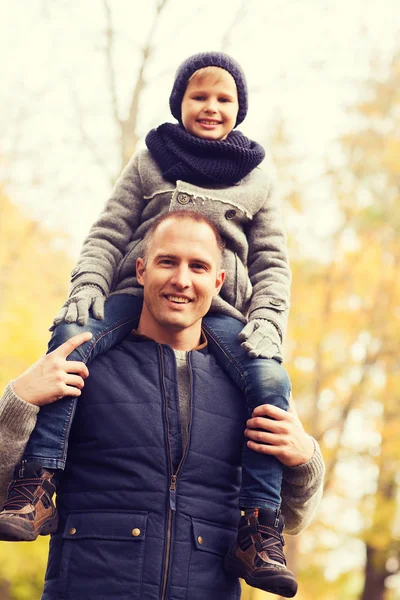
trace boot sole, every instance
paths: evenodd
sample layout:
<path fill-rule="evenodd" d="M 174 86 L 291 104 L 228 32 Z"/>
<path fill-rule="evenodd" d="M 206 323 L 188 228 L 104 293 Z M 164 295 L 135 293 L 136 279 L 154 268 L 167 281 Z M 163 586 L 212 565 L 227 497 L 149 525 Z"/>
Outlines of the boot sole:
<path fill-rule="evenodd" d="M 241 561 L 236 560 L 229 555 L 225 555 L 224 564 L 225 570 L 232 575 L 243 579 L 249 586 L 290 599 L 296 595 L 298 588 L 297 582 L 291 577 L 285 577 L 284 573 L 280 574 L 272 575 L 267 578 L 252 577 L 247 570 Z"/>
<path fill-rule="evenodd" d="M 31 532 L 20 526 L 16 523 L 12 523 L 0 522 L 0 540 L 7 541 L 12 541 L 16 542 L 21 541 L 35 541 L 39 535 L 44 536 L 55 533 L 58 527 L 58 516 L 57 512 L 54 516 L 48 519 L 37 529 Z"/>

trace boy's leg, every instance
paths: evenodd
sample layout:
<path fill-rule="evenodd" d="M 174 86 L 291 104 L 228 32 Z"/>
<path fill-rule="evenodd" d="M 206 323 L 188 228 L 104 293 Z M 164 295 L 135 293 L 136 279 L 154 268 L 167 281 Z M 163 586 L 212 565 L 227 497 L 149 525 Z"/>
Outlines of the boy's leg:
<path fill-rule="evenodd" d="M 202 326 L 206 332 L 211 352 L 216 358 L 218 362 L 244 394 L 246 399 L 248 415 L 250 418 L 255 407 L 264 404 L 271 404 L 288 411 L 291 385 L 289 378 L 284 368 L 275 359 L 251 359 L 245 350 L 241 347 L 237 337 L 244 324 L 233 318 L 222 315 L 206 315 Z M 280 496 L 282 475 L 282 465 L 276 458 L 260 454 L 248 448 L 244 441 L 243 450 L 243 465 L 242 487 L 240 495 L 240 508 L 270 508 L 279 510 L 281 502 Z"/>
<path fill-rule="evenodd" d="M 76 334 L 90 331 L 93 335 L 92 339 L 80 346 L 70 354 L 67 360 L 81 361 L 88 365 L 96 356 L 104 353 L 109 349 L 124 339 L 137 324 L 139 319 L 142 305 L 142 300 L 132 295 L 123 294 L 111 296 L 105 303 L 105 315 L 103 320 L 96 320 L 91 316 L 85 326 L 81 326 L 76 323 L 61 323 L 54 331 L 48 346 L 49 353 Z M 24 453 L 23 460 L 30 462 L 40 462 L 42 466 L 48 469 L 64 469 L 67 451 L 69 433 L 77 402 L 76 398 L 67 397 L 50 404 L 44 406 L 39 410 L 36 426 L 32 433 Z"/>
<path fill-rule="evenodd" d="M 9 487 L 7 500 L 0 514 L 0 540 L 21 541 L 33 541 L 40 535 L 52 533 L 57 529 L 58 521 L 57 513 L 52 499 L 55 489 L 57 471 L 64 469 L 67 451 L 69 433 L 76 406 L 76 398 L 64 398 L 56 402 L 43 406 L 39 412 L 36 426 L 27 445 L 23 459 L 14 471 L 14 478 Z M 90 331 L 93 335 L 92 339 L 82 345 L 69 355 L 68 360 L 83 361 L 86 365 L 96 356 L 103 353 L 126 337 L 137 324 L 141 311 L 142 301 L 134 296 L 123 294 L 110 297 L 105 304 L 105 318 L 100 321 L 90 317 L 86 326 L 62 323 L 55 330 L 49 344 L 48 352 L 51 352 L 75 334 Z"/>
<path fill-rule="evenodd" d="M 258 453 L 250 449 L 244 440 L 242 458 L 242 484 L 239 502 L 244 514 L 239 523 L 238 540 L 225 558 L 225 568 L 234 575 L 244 578 L 249 585 L 287 597 L 293 597 L 297 591 L 297 585 L 294 575 L 287 569 L 283 549 L 283 519 L 280 514 L 282 471 L 282 464 L 274 457 Z M 272 404 L 288 411 L 291 386 L 289 378 L 284 368 L 275 359 L 251 359 L 241 347 L 237 337 L 244 325 L 240 321 L 224 315 L 207 315 L 203 322 L 210 348 L 220 365 L 243 392 L 246 398 L 249 418 L 255 407 L 264 404 Z"/>

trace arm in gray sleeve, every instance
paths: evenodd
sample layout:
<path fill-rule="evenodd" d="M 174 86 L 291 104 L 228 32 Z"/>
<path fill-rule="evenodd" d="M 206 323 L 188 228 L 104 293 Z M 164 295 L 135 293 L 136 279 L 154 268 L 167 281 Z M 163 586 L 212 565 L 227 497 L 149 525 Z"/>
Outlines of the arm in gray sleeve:
<path fill-rule="evenodd" d="M 248 274 L 253 287 L 253 293 L 249 311 L 249 319 L 266 319 L 275 324 L 283 341 L 286 330 L 290 300 L 290 291 L 291 275 L 289 267 L 286 238 L 281 217 L 280 206 L 275 187 L 275 183 L 271 180 L 269 189 L 262 207 L 254 216 L 248 232 L 249 255 L 248 260 Z"/>
<path fill-rule="evenodd" d="M 123 171 L 115 186 L 111 197 L 97 220 L 93 225 L 85 241 L 77 264 L 72 272 L 71 287 L 71 293 L 75 288 L 88 284 L 94 284 L 99 286 L 107 297 L 110 291 L 117 268 L 126 251 L 127 246 L 138 226 L 144 205 L 143 192 L 139 172 L 140 153 L 136 153 Z"/>
<path fill-rule="evenodd" d="M 30 435 L 36 423 L 36 418 L 39 408 L 19 398 L 13 390 L 11 381 L 6 387 L 4 392 L 0 399 L 0 508 L 3 507 L 7 494 L 8 485 L 12 478 L 13 469 L 22 457 L 24 449 L 28 441 Z"/>
<path fill-rule="evenodd" d="M 325 468 L 323 458 L 318 443 L 313 439 L 315 448 L 313 457 L 307 463 L 294 467 L 283 467 L 282 495 L 282 504 L 281 508 L 285 521 L 285 531 L 290 534 L 295 535 L 301 532 L 311 521 L 315 511 L 319 504 L 322 497 Z"/>

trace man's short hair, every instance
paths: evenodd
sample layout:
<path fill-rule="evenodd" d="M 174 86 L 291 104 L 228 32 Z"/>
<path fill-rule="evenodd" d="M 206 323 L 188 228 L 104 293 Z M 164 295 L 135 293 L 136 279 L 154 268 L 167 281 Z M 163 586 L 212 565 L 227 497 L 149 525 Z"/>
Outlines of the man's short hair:
<path fill-rule="evenodd" d="M 218 248 L 222 254 L 222 252 L 225 246 L 225 243 L 216 225 L 204 214 L 189 210 L 176 210 L 163 213 L 154 220 L 144 236 L 142 244 L 142 256 L 144 261 L 146 262 L 148 257 L 151 242 L 155 232 L 161 223 L 168 220 L 179 220 L 190 219 L 199 223 L 204 223 L 208 225 L 214 233 Z"/>

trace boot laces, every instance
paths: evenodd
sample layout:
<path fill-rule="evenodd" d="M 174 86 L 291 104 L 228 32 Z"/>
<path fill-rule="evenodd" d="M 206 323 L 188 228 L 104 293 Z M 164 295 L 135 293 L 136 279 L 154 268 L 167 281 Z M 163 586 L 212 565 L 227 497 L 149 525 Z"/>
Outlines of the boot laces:
<path fill-rule="evenodd" d="M 285 556 L 283 551 L 283 547 L 285 543 L 282 535 L 277 530 L 272 527 L 264 525 L 258 524 L 258 531 L 260 535 L 261 540 L 260 545 L 262 551 L 267 551 L 268 555 L 271 559 L 276 561 L 286 566 L 286 561 Z"/>
<path fill-rule="evenodd" d="M 8 497 L 4 505 L 3 510 L 19 510 L 30 503 L 35 504 L 37 496 L 35 494 L 37 487 L 42 484 L 44 478 L 23 478 L 25 479 L 11 481 Z"/>

